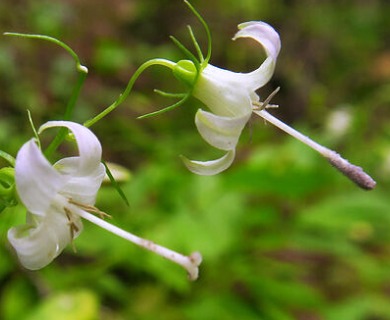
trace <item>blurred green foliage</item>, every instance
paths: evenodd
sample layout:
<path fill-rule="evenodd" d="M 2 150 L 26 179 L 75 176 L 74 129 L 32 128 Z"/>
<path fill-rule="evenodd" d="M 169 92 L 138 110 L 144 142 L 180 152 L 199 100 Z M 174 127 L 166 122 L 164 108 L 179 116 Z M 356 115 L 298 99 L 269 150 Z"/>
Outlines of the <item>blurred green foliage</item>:
<path fill-rule="evenodd" d="M 374 191 L 363 192 L 341 176 L 315 153 L 262 121 L 254 119 L 240 141 L 237 160 L 228 171 L 214 177 L 197 177 L 186 171 L 178 158 L 180 153 L 196 158 L 215 155 L 197 134 L 193 120 L 199 102 L 193 101 L 175 111 L 145 120 L 136 120 L 137 116 L 156 110 L 172 102 L 153 93 L 152 88 L 177 91 L 178 84 L 171 74 L 159 68 L 148 70 L 138 81 L 127 102 L 92 128 L 104 146 L 104 159 L 121 164 L 132 170 L 132 179 L 121 186 L 131 205 L 127 207 L 113 187 L 103 186 L 96 206 L 113 215 L 113 224 L 184 253 L 200 250 L 204 257 L 199 280 L 190 284 L 180 268 L 87 223 L 84 231 L 75 242 L 77 253 L 69 248 L 49 266 L 40 271 L 30 272 L 20 267 L 7 241 L 6 230 L 24 220 L 24 208 L 17 206 L 0 213 L 0 319 L 60 319 L 174 319 L 357 320 L 390 319 L 390 205 L 389 201 L 390 173 L 390 41 L 390 5 L 387 0 L 359 1 L 272 0 L 208 1 L 200 0 L 192 2 L 208 23 L 213 37 L 212 64 L 238 71 L 247 71 L 259 65 L 263 56 L 258 46 L 249 41 L 230 42 L 238 23 L 251 20 L 264 20 L 273 25 L 281 35 L 282 49 L 274 78 L 260 93 L 265 96 L 279 85 L 282 89 L 274 101 L 281 106 L 273 113 L 363 167 L 377 179 L 378 185 Z M 113 102 L 123 89 L 134 70 L 147 59 L 161 56 L 173 60 L 183 58 L 168 37 L 172 34 L 189 45 L 186 25 L 191 24 L 203 45 L 205 40 L 203 29 L 181 1 L 133 0 L 94 1 L 2 0 L 0 4 L 0 30 L 47 34 L 61 39 L 75 50 L 90 71 L 73 119 L 82 122 Z M 60 119 L 77 78 L 74 63 L 64 51 L 46 42 L 2 37 L 0 43 L 0 148 L 13 155 L 32 134 L 25 109 L 30 110 L 37 126 L 50 119 Z M 351 121 L 344 129 L 334 123 L 337 111 L 344 111 Z"/>

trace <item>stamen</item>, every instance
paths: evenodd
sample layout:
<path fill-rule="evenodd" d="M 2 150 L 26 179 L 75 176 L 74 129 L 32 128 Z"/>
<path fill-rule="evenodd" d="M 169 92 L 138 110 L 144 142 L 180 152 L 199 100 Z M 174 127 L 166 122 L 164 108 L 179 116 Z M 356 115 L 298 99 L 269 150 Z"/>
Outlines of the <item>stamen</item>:
<path fill-rule="evenodd" d="M 265 110 L 258 110 L 254 109 L 253 112 L 274 125 L 305 144 L 319 153 L 324 157 L 337 169 L 341 172 L 352 181 L 360 187 L 366 190 L 371 190 L 376 186 L 376 182 L 366 173 L 361 168 L 350 163 L 334 151 L 325 147 L 321 145 L 289 126 L 272 115 Z"/>
<path fill-rule="evenodd" d="M 362 168 L 352 164 L 335 152 L 333 156 L 326 159 L 338 170 L 346 176 L 360 187 L 366 190 L 370 190 L 376 187 L 376 183 L 369 175 L 364 172 Z"/>
<path fill-rule="evenodd" d="M 115 226 L 81 209 L 79 206 L 75 205 L 72 211 L 79 215 L 81 217 L 116 235 L 135 244 L 139 246 L 155 253 L 185 268 L 188 273 L 190 280 L 197 280 L 199 271 L 198 268 L 202 260 L 201 254 L 199 252 L 195 252 L 188 256 L 183 255 L 174 251 L 159 245 L 149 240 L 141 238 Z"/>
<path fill-rule="evenodd" d="M 68 199 L 69 204 L 73 204 L 88 212 L 98 215 L 101 219 L 108 218 L 112 218 L 110 215 L 100 210 L 96 207 L 91 205 L 86 205 L 73 200 L 74 199 Z"/>
<path fill-rule="evenodd" d="M 258 102 L 256 101 L 251 103 L 254 105 L 254 110 L 263 110 L 267 108 L 278 108 L 278 105 L 271 105 L 269 104 L 272 98 L 279 92 L 280 88 L 281 87 L 277 87 L 264 101 L 265 102 Z"/>
<path fill-rule="evenodd" d="M 73 219 L 71 211 L 65 207 L 64 206 L 64 211 L 66 215 L 69 222 L 68 224 L 70 229 L 70 235 L 72 250 L 75 252 L 77 252 L 76 248 L 73 241 L 76 233 L 80 230 L 79 229 L 75 223 Z"/>

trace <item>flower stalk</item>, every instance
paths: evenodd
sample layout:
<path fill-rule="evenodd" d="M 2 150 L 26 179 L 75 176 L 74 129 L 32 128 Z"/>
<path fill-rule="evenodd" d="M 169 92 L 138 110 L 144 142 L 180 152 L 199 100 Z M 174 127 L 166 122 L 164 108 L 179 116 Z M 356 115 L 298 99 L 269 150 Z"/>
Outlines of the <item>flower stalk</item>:
<path fill-rule="evenodd" d="M 168 60 L 164 59 L 152 59 L 142 64 L 131 77 L 124 92 L 120 94 L 117 100 L 116 100 L 109 106 L 101 112 L 94 117 L 84 122 L 84 127 L 90 127 L 99 121 L 106 116 L 111 112 L 117 108 L 121 104 L 122 104 L 130 93 L 136 81 L 141 74 L 148 68 L 152 66 L 157 65 L 164 66 L 168 68 L 173 69 L 175 65 L 174 63 Z"/>

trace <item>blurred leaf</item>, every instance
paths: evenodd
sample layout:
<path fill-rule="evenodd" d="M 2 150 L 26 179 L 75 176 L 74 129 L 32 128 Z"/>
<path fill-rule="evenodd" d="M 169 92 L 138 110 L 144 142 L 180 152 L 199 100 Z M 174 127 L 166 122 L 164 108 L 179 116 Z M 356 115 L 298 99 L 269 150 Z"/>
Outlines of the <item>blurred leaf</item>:
<path fill-rule="evenodd" d="M 94 293 L 86 290 L 76 290 L 72 292 L 62 293 L 57 293 L 49 297 L 28 316 L 24 319 L 29 320 L 50 320 L 54 319 L 63 320 L 94 320 L 99 318 L 98 299 Z"/>
<path fill-rule="evenodd" d="M 5 320 L 10 320 L 25 319 L 29 314 L 29 313 L 34 306 L 35 296 L 31 286 L 26 279 L 20 278 L 10 279 L 7 284 L 2 287 L 2 297 L 0 305 L 1 313 L 1 318 Z"/>
<path fill-rule="evenodd" d="M 129 54 L 125 48 L 119 43 L 117 43 L 111 40 L 103 40 L 97 46 L 94 58 L 94 64 L 98 71 L 103 73 L 107 75 L 116 73 L 121 70 L 128 68 Z"/>

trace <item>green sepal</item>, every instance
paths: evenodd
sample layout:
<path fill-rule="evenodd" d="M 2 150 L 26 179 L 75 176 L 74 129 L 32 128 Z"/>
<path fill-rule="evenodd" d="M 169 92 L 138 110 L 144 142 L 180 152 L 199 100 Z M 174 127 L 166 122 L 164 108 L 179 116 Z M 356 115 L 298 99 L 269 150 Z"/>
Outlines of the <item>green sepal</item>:
<path fill-rule="evenodd" d="M 13 167 L 15 166 L 15 160 L 16 162 L 15 158 L 10 155 L 4 151 L 0 150 L 0 158 L 2 158 L 6 161 Z"/>
<path fill-rule="evenodd" d="M 106 172 L 107 175 L 111 183 L 120 196 L 127 206 L 130 206 L 129 202 L 125 194 L 118 183 L 113 175 L 110 170 L 106 162 L 104 161 L 102 161 L 103 165 L 105 166 Z"/>

